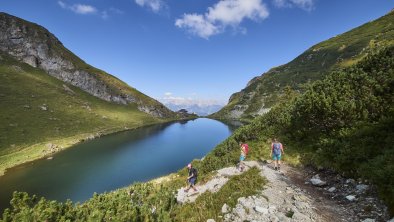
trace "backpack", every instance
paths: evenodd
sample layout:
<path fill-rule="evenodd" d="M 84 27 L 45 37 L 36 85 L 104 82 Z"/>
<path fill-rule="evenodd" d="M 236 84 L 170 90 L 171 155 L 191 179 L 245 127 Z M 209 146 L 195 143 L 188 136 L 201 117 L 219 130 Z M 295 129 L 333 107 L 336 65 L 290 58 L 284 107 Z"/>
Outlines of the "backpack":
<path fill-rule="evenodd" d="M 248 144 L 243 144 L 244 149 L 245 151 L 245 155 L 247 155 L 249 151 L 249 149 Z"/>
<path fill-rule="evenodd" d="M 196 179 L 198 174 L 197 172 L 197 169 L 193 168 L 190 170 L 192 174 L 193 174 Z"/>
<path fill-rule="evenodd" d="M 281 144 L 279 143 L 273 143 L 273 151 L 274 155 L 280 155 L 281 153 Z"/>

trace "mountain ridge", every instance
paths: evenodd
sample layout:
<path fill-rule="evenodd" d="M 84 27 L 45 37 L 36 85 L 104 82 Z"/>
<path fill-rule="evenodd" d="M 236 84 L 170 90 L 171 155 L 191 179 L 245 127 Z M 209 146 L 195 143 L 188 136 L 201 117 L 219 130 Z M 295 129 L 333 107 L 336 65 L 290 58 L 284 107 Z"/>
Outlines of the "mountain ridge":
<path fill-rule="evenodd" d="M 15 58 L 32 66 L 40 68 L 44 70 L 49 74 L 65 82 L 75 86 L 89 93 L 90 94 L 106 101 L 122 104 L 136 103 L 139 110 L 154 116 L 164 118 L 175 117 L 175 114 L 159 102 L 149 97 L 123 82 L 114 76 L 109 74 L 86 63 L 63 45 L 58 38 L 51 33 L 45 28 L 39 25 L 8 14 L 0 11 L 0 50 L 9 54 Z"/>
<path fill-rule="evenodd" d="M 321 79 L 329 72 L 335 69 L 350 66 L 356 63 L 366 56 L 370 50 L 382 46 L 394 45 L 394 11 L 390 11 L 389 13 L 373 21 L 368 22 L 349 31 L 333 37 L 314 45 L 288 63 L 273 68 L 259 76 L 252 78 L 244 89 L 231 95 L 227 105 L 219 111 L 209 117 L 220 119 L 250 119 L 268 112 L 273 105 L 275 105 L 287 86 L 299 92 L 304 91 L 303 86 L 308 83 Z"/>

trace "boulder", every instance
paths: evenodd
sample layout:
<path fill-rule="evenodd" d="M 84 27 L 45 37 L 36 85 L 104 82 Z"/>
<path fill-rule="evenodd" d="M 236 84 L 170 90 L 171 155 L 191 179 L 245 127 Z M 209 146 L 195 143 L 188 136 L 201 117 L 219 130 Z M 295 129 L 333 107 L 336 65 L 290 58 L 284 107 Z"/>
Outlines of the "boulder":
<path fill-rule="evenodd" d="M 255 211 L 263 214 L 268 214 L 269 213 L 269 209 L 259 206 L 257 206 L 253 209 L 255 209 Z"/>
<path fill-rule="evenodd" d="M 41 106 L 38 107 L 43 111 L 47 111 L 48 109 L 47 105 L 45 104 L 44 104 Z"/>
<path fill-rule="evenodd" d="M 322 186 L 326 185 L 326 182 L 321 180 L 318 178 L 312 178 L 311 180 L 310 178 L 310 182 L 315 186 Z"/>
<path fill-rule="evenodd" d="M 332 187 L 327 190 L 332 193 L 332 192 L 336 191 L 336 188 L 334 187 Z"/>
<path fill-rule="evenodd" d="M 349 195 L 345 197 L 346 199 L 350 201 L 353 201 L 357 198 L 353 195 Z"/>
<path fill-rule="evenodd" d="M 229 212 L 229 206 L 225 203 L 222 207 L 221 211 L 223 215 L 224 214 L 225 214 Z"/>
<path fill-rule="evenodd" d="M 355 182 L 355 180 L 353 179 L 348 179 L 344 182 L 346 182 L 346 184 L 354 184 Z"/>
<path fill-rule="evenodd" d="M 356 186 L 356 189 L 358 193 L 362 193 L 366 191 L 369 187 L 369 186 L 364 184 L 360 184 Z"/>

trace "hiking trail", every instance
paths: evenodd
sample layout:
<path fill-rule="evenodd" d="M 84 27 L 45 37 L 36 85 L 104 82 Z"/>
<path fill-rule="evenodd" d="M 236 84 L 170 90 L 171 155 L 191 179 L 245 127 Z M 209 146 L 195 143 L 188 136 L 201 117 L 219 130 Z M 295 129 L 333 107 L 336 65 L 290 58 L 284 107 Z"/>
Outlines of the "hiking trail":
<path fill-rule="evenodd" d="M 257 167 L 260 171 L 260 175 L 266 178 L 268 182 L 262 191 L 255 195 L 246 197 L 239 198 L 235 207 L 231 208 L 225 203 L 222 208 L 222 219 L 225 221 L 233 221 L 237 222 L 248 221 L 263 221 L 282 222 L 303 221 L 307 222 L 312 221 L 356 221 L 369 222 L 388 221 L 388 216 L 387 211 L 384 206 L 382 212 L 376 209 L 382 206 L 376 203 L 377 199 L 372 197 L 363 198 L 372 203 L 375 207 L 376 213 L 359 214 L 354 208 L 363 204 L 357 202 L 361 197 L 367 195 L 368 185 L 358 186 L 354 183 L 354 191 L 357 192 L 356 187 L 362 189 L 362 192 L 357 193 L 357 198 L 351 200 L 345 199 L 352 195 L 338 194 L 341 189 L 340 185 L 336 184 L 337 188 L 329 186 L 332 182 L 323 181 L 317 174 L 310 178 L 305 170 L 295 168 L 282 164 L 282 171 L 275 171 L 270 164 L 266 164 L 255 161 L 245 161 L 246 168 L 244 172 L 253 167 Z M 218 192 L 231 176 L 243 174 L 235 167 L 228 167 L 218 170 L 214 177 L 204 184 L 196 184 L 197 192 L 190 190 L 184 193 L 184 188 L 180 188 L 177 193 L 177 201 L 182 204 L 195 201 L 200 195 L 206 192 Z M 330 194 L 334 193 L 341 198 L 341 202 L 331 196 L 324 193 L 323 191 Z M 341 187 L 348 188 L 353 185 L 345 185 Z M 349 182 L 348 178 L 344 183 Z M 335 188 L 338 191 L 331 191 Z M 322 182 L 316 184 L 313 182 Z M 390 222 L 394 222 L 393 218 Z M 211 219 L 208 221 L 215 221 Z"/>

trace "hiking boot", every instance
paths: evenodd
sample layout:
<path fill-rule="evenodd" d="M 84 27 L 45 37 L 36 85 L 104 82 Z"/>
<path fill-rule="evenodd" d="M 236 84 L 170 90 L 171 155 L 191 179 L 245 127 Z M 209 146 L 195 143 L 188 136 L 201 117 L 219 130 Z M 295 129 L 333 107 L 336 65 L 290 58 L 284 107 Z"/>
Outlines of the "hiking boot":
<path fill-rule="evenodd" d="M 274 167 L 274 170 L 277 170 L 277 167 Z"/>
<path fill-rule="evenodd" d="M 278 171 L 280 171 L 280 166 L 278 166 Z"/>

